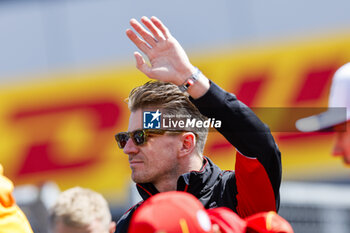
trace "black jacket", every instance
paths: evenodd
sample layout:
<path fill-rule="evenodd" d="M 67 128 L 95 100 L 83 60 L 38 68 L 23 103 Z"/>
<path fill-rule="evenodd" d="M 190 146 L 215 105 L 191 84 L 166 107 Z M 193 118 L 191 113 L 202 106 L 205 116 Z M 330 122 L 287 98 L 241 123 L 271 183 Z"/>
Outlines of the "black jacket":
<path fill-rule="evenodd" d="M 263 211 L 278 211 L 279 205 L 279 189 L 281 181 L 281 160 L 279 150 L 267 126 L 260 121 L 252 111 L 232 94 L 225 91 L 212 82 L 209 91 L 201 98 L 192 101 L 203 115 L 222 121 L 222 127 L 217 129 L 237 150 L 235 171 L 223 171 L 212 162 L 209 158 L 205 157 L 201 171 L 193 171 L 184 174 L 179 177 L 177 183 L 177 190 L 189 192 L 198 198 L 206 208 L 222 207 L 223 206 L 227 207 L 239 214 L 242 218 Z M 126 212 L 120 219 L 117 224 L 117 233 L 127 232 L 128 226 L 132 215 L 137 208 L 144 201 L 141 201 Z M 150 183 L 144 184 L 137 184 L 137 188 L 143 200 L 145 200 L 159 191 Z"/>

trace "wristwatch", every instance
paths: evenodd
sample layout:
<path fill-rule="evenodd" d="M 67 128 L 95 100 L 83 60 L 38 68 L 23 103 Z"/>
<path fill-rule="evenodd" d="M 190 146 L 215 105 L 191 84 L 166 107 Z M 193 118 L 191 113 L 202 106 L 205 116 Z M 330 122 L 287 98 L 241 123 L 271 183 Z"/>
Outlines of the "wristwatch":
<path fill-rule="evenodd" d="M 198 80 L 201 73 L 201 71 L 196 67 L 195 66 L 196 70 L 183 84 L 178 86 L 178 89 L 179 87 L 180 91 L 185 92 L 187 91 L 189 87 L 193 85 Z"/>

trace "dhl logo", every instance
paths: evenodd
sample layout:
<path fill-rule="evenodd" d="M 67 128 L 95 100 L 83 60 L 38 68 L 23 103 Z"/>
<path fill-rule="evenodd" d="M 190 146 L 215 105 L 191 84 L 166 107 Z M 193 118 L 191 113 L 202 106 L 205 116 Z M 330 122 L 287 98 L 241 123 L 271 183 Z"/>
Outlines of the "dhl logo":
<path fill-rule="evenodd" d="M 65 169 L 89 166 L 99 162 L 103 159 L 108 141 L 104 135 L 104 133 L 115 129 L 120 119 L 120 107 L 112 100 L 99 100 L 92 102 L 63 103 L 64 105 L 57 104 L 52 106 L 40 106 L 42 108 L 22 110 L 13 113 L 10 117 L 10 124 L 16 125 L 27 140 L 23 143 L 24 160 L 18 163 L 20 164 L 16 177 L 29 174 L 50 171 L 56 172 Z M 71 144 L 75 144 L 76 149 L 72 149 Z"/>
<path fill-rule="evenodd" d="M 132 88 L 147 81 L 135 68 L 130 67 L 120 70 L 112 70 L 86 74 L 84 79 L 63 78 L 58 82 L 54 79 L 43 84 L 33 83 L 25 87 L 13 86 L 3 90 L 0 95 L 0 125 L 2 129 L 0 133 L 0 156 L 6 172 L 17 184 L 26 183 L 37 183 L 46 180 L 55 180 L 63 188 L 78 185 L 90 187 L 105 194 L 116 202 L 123 201 L 126 197 L 126 190 L 130 174 L 127 158 L 117 147 L 113 138 L 114 133 L 127 129 L 129 112 L 124 100 Z M 350 35 L 341 39 L 326 40 L 316 43 L 274 48 L 255 52 L 245 51 L 240 52 L 228 51 L 213 56 L 209 54 L 203 59 L 199 58 L 193 61 L 206 75 L 225 89 L 235 94 L 250 107 L 303 107 L 307 106 L 326 107 L 331 78 L 336 69 L 350 59 Z M 332 135 L 323 134 L 274 133 L 284 157 L 285 177 L 292 177 L 297 173 L 304 177 L 308 175 L 312 178 L 316 177 L 315 173 L 321 167 L 327 166 L 329 171 L 338 174 L 342 172 L 339 161 L 333 161 L 329 154 Z M 217 133 L 210 133 L 205 152 L 224 169 L 233 169 L 234 165 L 233 155 L 235 150 Z M 286 116 L 275 119 L 276 124 L 282 124 Z M 311 163 L 316 165 L 314 170 L 309 167 Z M 317 162 L 313 161 L 317 156 Z M 305 168 L 306 172 L 301 172 Z"/>

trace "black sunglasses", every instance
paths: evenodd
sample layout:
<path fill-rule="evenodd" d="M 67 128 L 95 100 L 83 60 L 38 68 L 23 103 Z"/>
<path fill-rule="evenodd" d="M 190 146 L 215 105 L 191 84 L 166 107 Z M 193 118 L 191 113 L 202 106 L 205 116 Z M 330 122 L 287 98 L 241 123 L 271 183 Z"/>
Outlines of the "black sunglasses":
<path fill-rule="evenodd" d="M 139 146 L 145 144 L 149 135 L 154 135 L 154 134 L 158 135 L 162 135 L 166 133 L 173 133 L 177 134 L 186 132 L 190 132 L 191 131 L 182 130 L 170 129 L 166 130 L 162 129 L 139 129 L 141 130 L 137 130 L 130 132 L 121 132 L 115 135 L 115 139 L 117 142 L 120 149 L 124 148 L 130 137 L 136 145 Z"/>

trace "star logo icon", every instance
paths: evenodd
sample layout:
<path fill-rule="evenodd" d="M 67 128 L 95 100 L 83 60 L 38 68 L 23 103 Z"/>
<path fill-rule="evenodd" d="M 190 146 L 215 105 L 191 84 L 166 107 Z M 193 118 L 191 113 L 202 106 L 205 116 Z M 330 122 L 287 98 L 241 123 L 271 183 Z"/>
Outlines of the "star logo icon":
<path fill-rule="evenodd" d="M 161 117 L 162 113 L 161 113 L 158 108 L 157 111 L 144 111 L 143 114 L 143 128 L 147 129 L 148 128 L 158 129 L 161 128 Z"/>
<path fill-rule="evenodd" d="M 155 120 L 160 121 L 159 118 L 161 116 L 161 112 L 160 114 L 159 110 L 158 108 L 156 112 L 151 114 L 153 118 L 152 117 L 151 122 L 153 122 Z"/>

